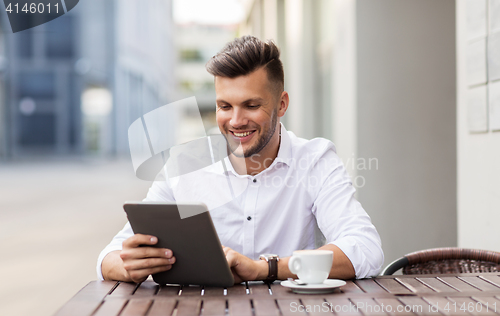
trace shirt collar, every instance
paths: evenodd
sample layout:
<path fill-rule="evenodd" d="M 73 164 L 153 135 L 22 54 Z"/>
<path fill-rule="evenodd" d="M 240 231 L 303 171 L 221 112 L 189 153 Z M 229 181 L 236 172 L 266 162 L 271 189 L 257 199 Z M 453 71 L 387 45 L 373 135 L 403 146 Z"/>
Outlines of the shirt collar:
<path fill-rule="evenodd" d="M 290 137 L 288 133 L 283 124 L 284 123 L 280 123 L 281 127 L 281 137 L 280 146 L 277 157 L 276 158 L 273 162 L 272 166 L 276 163 L 281 162 L 287 164 L 289 167 L 290 163 L 290 160 L 292 155 L 291 150 L 291 142 Z"/>

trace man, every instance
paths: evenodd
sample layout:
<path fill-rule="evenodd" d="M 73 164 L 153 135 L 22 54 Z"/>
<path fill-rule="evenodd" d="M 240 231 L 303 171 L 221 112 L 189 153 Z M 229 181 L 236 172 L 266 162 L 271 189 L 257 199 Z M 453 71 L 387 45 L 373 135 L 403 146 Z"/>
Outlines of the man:
<path fill-rule="evenodd" d="M 248 183 L 244 193 L 237 196 L 231 201 L 210 210 L 213 221 L 236 281 L 284 279 L 295 276 L 288 270 L 288 259 L 295 249 L 314 249 L 318 241 L 315 234 L 319 228 L 327 243 L 319 248 L 334 251 L 334 259 L 329 277 L 344 279 L 370 277 L 379 273 L 383 260 L 380 238 L 369 217 L 354 196 L 355 191 L 342 163 L 336 154 L 334 145 L 326 139 L 317 138 L 309 141 L 296 137 L 292 132 L 288 132 L 280 122 L 289 105 L 289 95 L 284 89 L 284 75 L 278 49 L 272 41 L 265 43 L 252 36 L 245 36 L 234 40 L 208 62 L 206 68 L 214 76 L 216 95 L 216 118 L 219 129 L 226 139 L 229 148 L 228 167 L 223 172 L 232 179 Z M 134 235 L 128 223 L 125 227 L 103 251 L 99 257 L 97 267 L 98 275 L 104 279 L 142 282 L 151 274 L 169 270 L 175 262 L 175 255 L 171 250 L 149 247 L 157 242 L 156 236 Z M 204 177 L 197 177 L 190 183 L 191 189 L 176 190 L 169 181 L 155 182 L 148 193 L 147 201 L 175 201 L 184 199 L 199 187 L 212 197 L 219 198 L 228 192 L 213 185 Z M 274 254 L 259 261 L 259 254 Z"/>

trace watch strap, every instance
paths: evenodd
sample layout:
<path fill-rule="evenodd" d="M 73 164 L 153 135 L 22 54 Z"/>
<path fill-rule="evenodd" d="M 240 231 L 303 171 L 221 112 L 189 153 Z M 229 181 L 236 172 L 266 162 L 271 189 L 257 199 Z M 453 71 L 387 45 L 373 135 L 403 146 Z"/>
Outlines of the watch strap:
<path fill-rule="evenodd" d="M 274 282 L 278 277 L 278 265 L 279 257 L 278 255 L 270 254 L 264 254 L 260 256 L 260 259 L 265 260 L 268 264 L 268 274 L 267 278 L 263 281 L 269 284 Z"/>

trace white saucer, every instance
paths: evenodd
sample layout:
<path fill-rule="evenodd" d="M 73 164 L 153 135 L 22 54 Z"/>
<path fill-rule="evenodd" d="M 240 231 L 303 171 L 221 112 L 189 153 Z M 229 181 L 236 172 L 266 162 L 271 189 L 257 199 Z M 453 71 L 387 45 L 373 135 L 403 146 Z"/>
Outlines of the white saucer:
<path fill-rule="evenodd" d="M 304 294 L 318 294 L 331 293 L 337 288 L 346 284 L 346 282 L 342 280 L 334 279 L 327 279 L 321 284 L 316 284 L 298 285 L 294 284 L 287 280 L 281 282 L 282 286 L 289 288 L 295 293 Z"/>

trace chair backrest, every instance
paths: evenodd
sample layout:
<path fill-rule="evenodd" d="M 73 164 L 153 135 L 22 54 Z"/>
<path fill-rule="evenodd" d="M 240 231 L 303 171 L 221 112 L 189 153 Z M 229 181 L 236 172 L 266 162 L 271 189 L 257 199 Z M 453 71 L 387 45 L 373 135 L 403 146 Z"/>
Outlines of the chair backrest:
<path fill-rule="evenodd" d="M 495 272 L 500 271 L 500 253 L 498 252 L 484 250 L 457 248 L 436 248 L 414 252 L 406 255 L 390 264 L 382 273 L 382 275 L 390 275 L 402 268 L 402 274 L 440 274 L 463 273 Z"/>

